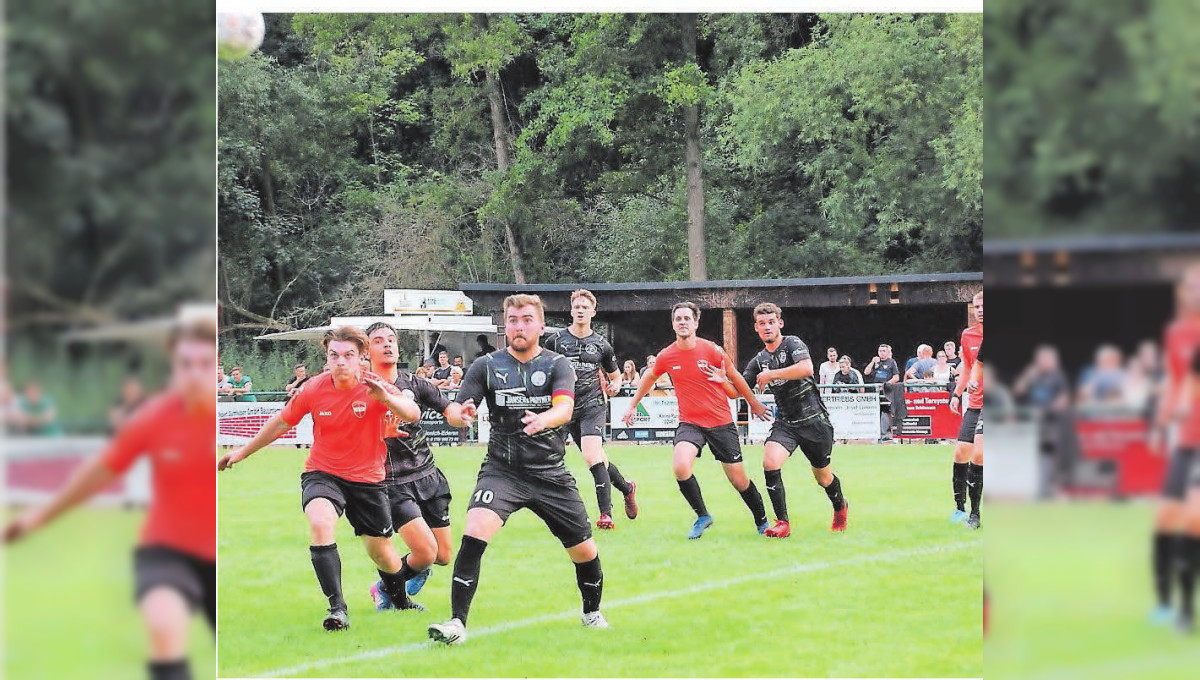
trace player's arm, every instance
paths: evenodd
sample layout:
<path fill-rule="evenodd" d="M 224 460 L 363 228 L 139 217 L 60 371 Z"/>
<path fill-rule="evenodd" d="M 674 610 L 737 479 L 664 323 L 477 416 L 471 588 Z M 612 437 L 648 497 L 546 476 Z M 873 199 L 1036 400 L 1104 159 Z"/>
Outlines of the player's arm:
<path fill-rule="evenodd" d="M 551 374 L 552 401 L 550 409 L 537 413 L 527 410 L 522 420 L 525 425 L 524 432 L 528 435 L 533 435 L 544 430 L 559 427 L 569 422 L 573 414 L 574 400 L 574 388 L 577 377 L 569 361 L 564 356 L 560 356 L 552 363 Z"/>
<path fill-rule="evenodd" d="M 464 375 L 454 400 L 443 412 L 449 424 L 456 427 L 468 427 L 475 416 L 477 411 L 476 403 L 482 403 L 487 385 L 490 360 L 486 355 L 471 363 Z M 452 417 L 451 409 L 457 406 L 457 423 Z"/>
<path fill-rule="evenodd" d="M 10 543 L 44 526 L 66 511 L 85 501 L 116 479 L 118 475 L 109 465 L 104 456 L 100 455 L 89 460 L 74 471 L 62 489 L 46 505 L 31 509 L 23 515 L 11 521 L 6 528 L 4 537 L 5 543 Z"/>
<path fill-rule="evenodd" d="M 600 364 L 600 370 L 607 378 L 608 382 L 607 395 L 614 396 L 618 394 L 623 385 L 623 379 L 616 358 L 615 351 L 610 344 L 606 341 L 603 346 Z"/>
<path fill-rule="evenodd" d="M 382 403 L 398 418 L 405 422 L 411 423 L 419 420 L 421 411 L 419 407 L 413 399 L 401 393 L 395 387 L 369 375 L 362 377 L 368 390 L 368 396 Z"/>
<path fill-rule="evenodd" d="M 753 415 L 761 419 L 767 419 L 767 408 L 759 401 L 747 382 L 735 368 L 732 360 L 722 348 L 718 348 L 723 359 L 723 365 L 726 376 L 733 386 L 738 394 L 745 398 Z M 737 395 L 731 395 L 732 399 Z"/>
<path fill-rule="evenodd" d="M 961 407 L 962 395 L 966 388 L 973 366 L 967 367 L 967 361 L 964 356 L 960 366 L 971 370 L 962 370 L 959 374 L 954 386 L 952 395 L 950 398 L 949 407 L 952 413 L 958 414 L 962 411 Z"/>
<path fill-rule="evenodd" d="M 218 470 L 224 470 L 245 459 L 273 442 L 291 429 L 294 425 L 287 422 L 284 418 L 284 413 L 280 412 L 271 416 L 255 436 L 247 443 L 231 452 L 224 455 L 218 460 Z"/>
<path fill-rule="evenodd" d="M 626 412 L 622 417 L 622 421 L 627 425 L 631 425 L 636 414 L 636 409 L 641 400 L 654 388 L 660 374 L 652 370 L 647 370 L 643 375 Z"/>

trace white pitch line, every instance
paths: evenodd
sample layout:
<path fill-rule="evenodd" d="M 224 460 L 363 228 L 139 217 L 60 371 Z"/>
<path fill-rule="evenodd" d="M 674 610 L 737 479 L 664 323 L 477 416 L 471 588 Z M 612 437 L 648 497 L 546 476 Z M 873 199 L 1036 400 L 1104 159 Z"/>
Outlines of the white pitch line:
<path fill-rule="evenodd" d="M 1168 654 L 1160 650 L 1152 655 L 1114 659 L 1108 659 L 1078 666 L 1061 666 L 1030 673 L 1023 675 L 1028 680 L 1095 680 L 1099 678 L 1127 678 L 1154 671 L 1179 669 L 1193 666 L 1200 661 L 1200 653 L 1194 652 L 1183 654 Z"/>
<path fill-rule="evenodd" d="M 606 610 L 723 588 L 746 582 L 840 567 L 895 560 L 954 551 L 982 546 L 982 539 L 879 553 L 847 559 L 821 562 L 804 563 L 771 571 L 746 574 L 723 580 L 702 583 L 675 590 L 657 592 L 605 602 L 601 609 Z M 435 646 L 434 641 L 427 641 L 394 646 L 338 657 L 315 660 L 262 672 L 248 677 L 289 677 L 312 669 L 346 663 L 351 663 L 407 653 Z M 578 608 L 566 612 L 540 615 L 493 626 L 469 630 L 468 643 L 475 639 L 553 621 L 576 618 L 580 616 Z"/>

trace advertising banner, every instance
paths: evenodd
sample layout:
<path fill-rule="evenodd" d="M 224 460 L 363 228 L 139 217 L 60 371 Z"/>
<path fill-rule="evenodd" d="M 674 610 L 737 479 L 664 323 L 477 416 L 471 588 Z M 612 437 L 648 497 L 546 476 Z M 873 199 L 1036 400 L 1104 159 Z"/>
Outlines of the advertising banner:
<path fill-rule="evenodd" d="M 239 446 L 246 443 L 257 433 L 270 417 L 281 411 L 284 406 L 284 402 L 218 402 L 218 446 Z M 313 442 L 312 417 L 306 414 L 298 424 L 276 440 L 276 445 L 292 445 L 311 446 Z"/>
<path fill-rule="evenodd" d="M 949 407 L 950 393 L 944 385 L 917 386 L 907 385 L 905 389 L 904 399 L 908 415 L 901 421 L 897 437 L 902 438 L 919 438 L 956 439 L 961 425 L 961 416 L 953 413 Z"/>

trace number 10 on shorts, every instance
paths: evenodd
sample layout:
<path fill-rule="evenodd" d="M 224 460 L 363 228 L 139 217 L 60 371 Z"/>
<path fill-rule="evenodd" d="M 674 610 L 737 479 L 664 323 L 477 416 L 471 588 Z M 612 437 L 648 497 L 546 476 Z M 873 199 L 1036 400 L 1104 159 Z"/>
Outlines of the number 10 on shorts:
<path fill-rule="evenodd" d="M 490 504 L 495 496 L 491 490 L 477 490 L 474 495 L 474 502 L 479 503 Z"/>

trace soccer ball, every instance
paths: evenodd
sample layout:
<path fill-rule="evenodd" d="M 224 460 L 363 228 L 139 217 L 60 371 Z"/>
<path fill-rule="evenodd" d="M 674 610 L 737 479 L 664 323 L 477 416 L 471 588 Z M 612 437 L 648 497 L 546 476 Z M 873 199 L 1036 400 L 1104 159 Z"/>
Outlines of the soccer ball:
<path fill-rule="evenodd" d="M 260 47 L 266 30 L 262 13 L 254 13 L 218 13 L 217 21 L 218 54 L 220 58 L 230 60 L 241 59 Z"/>

